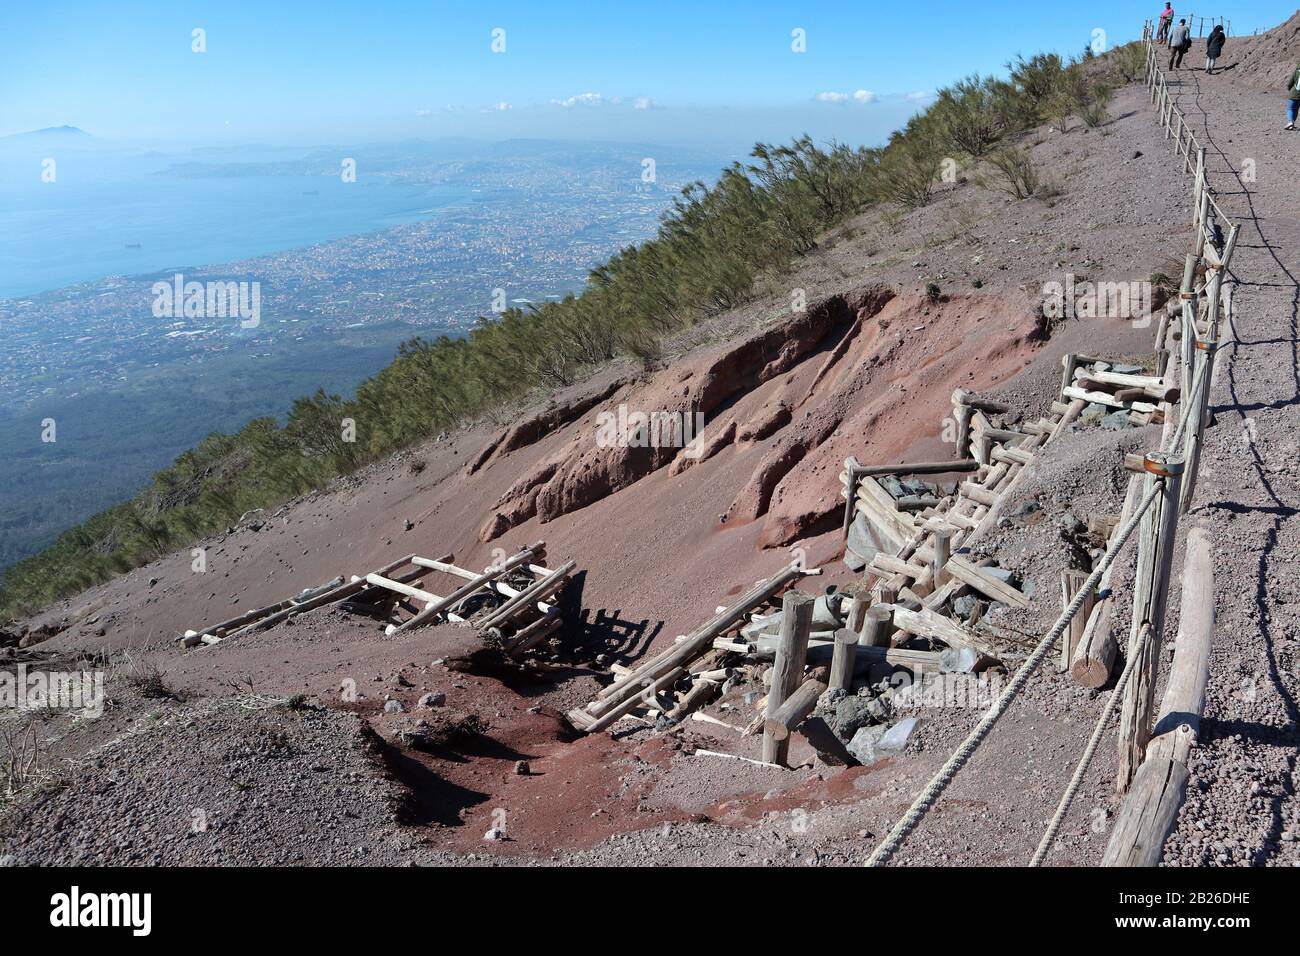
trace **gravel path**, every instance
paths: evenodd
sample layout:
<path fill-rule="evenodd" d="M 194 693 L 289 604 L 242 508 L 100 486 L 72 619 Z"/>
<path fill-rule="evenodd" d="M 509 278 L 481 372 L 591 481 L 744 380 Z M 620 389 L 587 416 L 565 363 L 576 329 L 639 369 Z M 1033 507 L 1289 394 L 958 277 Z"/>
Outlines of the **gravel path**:
<path fill-rule="evenodd" d="M 1207 151 L 1208 176 L 1218 202 L 1242 227 L 1231 268 L 1235 285 L 1212 393 L 1214 421 L 1207 434 L 1192 518 L 1210 529 L 1214 543 L 1219 638 L 1213 650 L 1203 743 L 1193 752 L 1188 800 L 1166 849 L 1166 863 L 1188 865 L 1300 865 L 1300 804 L 1295 801 L 1300 724 L 1297 638 L 1300 634 L 1300 522 L 1296 505 L 1300 500 L 1300 358 L 1297 354 L 1297 317 L 1300 304 L 1300 195 L 1295 170 L 1300 133 L 1283 131 L 1282 93 L 1264 93 L 1233 82 L 1231 71 L 1212 77 L 1190 70 L 1178 73 L 1177 100 Z"/>

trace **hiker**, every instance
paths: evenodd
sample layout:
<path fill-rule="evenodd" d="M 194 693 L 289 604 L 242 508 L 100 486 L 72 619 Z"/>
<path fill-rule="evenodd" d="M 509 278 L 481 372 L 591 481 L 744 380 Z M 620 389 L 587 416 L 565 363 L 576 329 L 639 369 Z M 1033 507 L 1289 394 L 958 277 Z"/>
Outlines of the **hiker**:
<path fill-rule="evenodd" d="M 1169 45 L 1171 52 L 1169 66 L 1171 70 L 1179 68 L 1187 51 L 1191 48 L 1190 30 L 1185 19 L 1180 19 L 1178 25 L 1171 30 L 1169 40 Z"/>
<path fill-rule="evenodd" d="M 1300 111 L 1300 65 L 1298 65 L 1291 75 L 1287 88 L 1289 97 L 1287 102 L 1288 114 L 1288 122 L 1284 129 L 1294 131 L 1297 115 Z"/>
<path fill-rule="evenodd" d="M 1159 16 L 1158 25 L 1158 30 L 1156 38 L 1157 43 L 1167 42 L 1174 14 L 1171 3 L 1167 2 L 1164 9 Z"/>
<path fill-rule="evenodd" d="M 1206 54 L 1207 58 L 1205 73 L 1212 76 L 1215 64 L 1223 49 L 1226 39 L 1225 31 L 1221 25 L 1216 25 L 1207 39 Z"/>

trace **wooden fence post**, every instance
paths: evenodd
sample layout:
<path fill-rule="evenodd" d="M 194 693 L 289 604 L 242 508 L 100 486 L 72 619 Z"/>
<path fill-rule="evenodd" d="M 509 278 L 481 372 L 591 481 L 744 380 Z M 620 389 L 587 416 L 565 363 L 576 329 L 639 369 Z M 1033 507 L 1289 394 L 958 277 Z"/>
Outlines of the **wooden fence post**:
<path fill-rule="evenodd" d="M 1119 768 L 1115 785 L 1121 794 L 1126 791 L 1143 759 L 1150 734 L 1152 710 L 1162 642 L 1170 573 L 1176 536 L 1184 458 L 1173 453 L 1155 452 L 1144 456 L 1145 475 L 1144 496 L 1157 487 L 1161 492 L 1143 516 L 1139 533 L 1128 655 L 1141 654 L 1125 693 L 1119 736 Z M 1142 629 L 1150 624 L 1150 636 L 1140 650 Z"/>
<path fill-rule="evenodd" d="M 1189 399 L 1186 413 L 1192 416 L 1186 427 L 1185 440 L 1185 459 L 1187 467 L 1180 494 L 1180 510 L 1185 513 L 1190 509 L 1194 494 L 1206 420 L 1208 413 L 1209 395 L 1217 346 L 1213 341 L 1204 341 L 1197 344 L 1195 361 L 1197 365 L 1194 381 L 1198 383 L 1199 393 Z"/>
<path fill-rule="evenodd" d="M 1076 650 L 1081 642 L 1091 614 L 1096 602 L 1096 592 L 1092 591 L 1072 619 L 1066 632 L 1062 635 L 1059 668 L 1062 672 L 1069 669 Z M 1061 572 L 1063 610 L 1067 609 L 1082 585 L 1088 578 L 1088 573 L 1075 569 L 1066 569 Z"/>
<path fill-rule="evenodd" d="M 802 683 L 812 619 L 814 600 L 813 596 L 792 588 L 784 594 L 781 625 L 765 713 L 769 719 L 777 715 L 785 701 Z M 765 728 L 762 749 L 762 760 L 768 763 L 785 764 L 788 754 L 789 738 L 778 739 Z"/>
<path fill-rule="evenodd" d="M 1156 866 L 1161 860 L 1165 840 L 1175 824 L 1184 795 L 1188 773 L 1186 765 L 1191 747 L 1198 735 L 1208 675 L 1209 653 L 1215 625 L 1215 606 L 1211 552 L 1208 535 L 1203 528 L 1192 528 L 1187 536 L 1179 626 L 1169 679 L 1147 753 L 1118 814 L 1102 862 L 1105 866 Z"/>

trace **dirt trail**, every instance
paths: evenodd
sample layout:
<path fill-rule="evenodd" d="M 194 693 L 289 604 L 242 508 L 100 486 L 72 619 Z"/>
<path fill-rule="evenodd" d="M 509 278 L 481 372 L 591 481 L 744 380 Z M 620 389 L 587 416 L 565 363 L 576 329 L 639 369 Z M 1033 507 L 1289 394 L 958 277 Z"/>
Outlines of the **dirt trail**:
<path fill-rule="evenodd" d="M 1298 51 L 1273 65 L 1273 93 L 1255 89 L 1256 74 L 1236 80 L 1231 45 L 1224 73 L 1207 77 L 1201 70 L 1179 70 L 1174 87 L 1177 102 L 1207 150 L 1208 175 L 1218 203 L 1242 227 L 1233 261 L 1231 306 L 1211 396 L 1214 421 L 1208 430 L 1192 519 L 1210 528 L 1214 543 L 1219 640 L 1213 650 L 1204 741 L 1193 753 L 1188 801 L 1166 851 L 1166 862 L 1204 865 L 1300 863 L 1300 806 L 1297 802 L 1297 749 L 1300 745 L 1300 557 L 1300 353 L 1296 352 L 1300 301 L 1300 193 L 1295 168 L 1300 132 L 1284 131 L 1283 93 L 1288 62 L 1293 70 Z M 1245 54 L 1269 41 L 1262 37 L 1235 44 Z"/>

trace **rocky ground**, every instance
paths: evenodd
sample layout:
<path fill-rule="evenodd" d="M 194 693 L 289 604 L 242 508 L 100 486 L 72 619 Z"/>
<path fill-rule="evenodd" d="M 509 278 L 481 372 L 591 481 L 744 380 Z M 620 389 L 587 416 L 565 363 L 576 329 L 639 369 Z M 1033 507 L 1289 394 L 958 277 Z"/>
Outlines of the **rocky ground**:
<path fill-rule="evenodd" d="M 108 663 L 110 705 L 97 721 L 52 712 L 0 721 L 6 730 L 35 727 L 39 766 L 7 780 L 0 851 L 9 862 L 628 864 L 859 864 L 980 715 L 976 707 L 922 707 L 906 748 L 866 767 L 828 767 L 797 741 L 790 771 L 757 765 L 758 737 L 743 737 L 762 668 L 738 678 L 707 715 L 666 730 L 626 720 L 611 733 L 577 737 L 561 716 L 597 691 L 611 662 L 632 663 L 685 633 L 801 549 L 828 573 L 804 586 L 843 585 L 854 578 L 840 563 L 838 472 L 848 454 L 864 462 L 942 457 L 949 395 L 957 385 L 992 393 L 1036 418 L 1056 394 L 1062 353 L 1078 350 L 1140 363 L 1151 358 L 1153 328 L 1121 320 L 1070 320 L 1045 329 L 1036 314 L 1046 281 L 1119 280 L 1178 273 L 1190 232 L 1190 182 L 1176 169 L 1141 86 L 1119 91 L 1105 128 L 1042 129 L 1031 137 L 1035 159 L 1060 187 L 1050 198 L 1013 202 L 974 168 L 918 211 L 871 213 L 845 225 L 792 273 L 766 278 L 757 300 L 685 335 L 655 370 L 616 366 L 544 402 L 420 447 L 204 543 L 207 570 L 197 574 L 188 550 L 101 586 L 17 626 L 25 646 L 0 652 L 45 667 Z M 1234 263 L 1232 344 L 1223 352 L 1195 517 L 1213 531 L 1222 640 L 1214 650 L 1205 742 L 1193 754 L 1194 785 L 1167 854 L 1167 863 L 1289 863 L 1298 859 L 1295 791 L 1296 447 L 1297 195 L 1276 95 L 1249 85 L 1269 70 L 1261 52 L 1241 79 L 1184 72 L 1179 96 L 1212 147 L 1211 182 L 1246 226 Z M 182 651 L 179 633 L 413 552 L 481 568 L 497 549 L 545 538 L 552 565 L 575 558 L 578 617 L 542 669 L 469 661 L 479 635 L 450 625 L 385 637 L 378 623 L 327 609 L 218 647 Z M 901 864 L 1020 864 L 1028 860 L 1105 699 L 1045 666 L 897 858 Z M 999 617 L 1009 668 L 1058 613 L 1057 578 L 1087 541 L 1087 517 L 1118 513 L 1125 484 L 1121 453 L 1156 446 L 1158 428 L 1111 430 L 1087 423 L 1041 453 L 999 525 L 974 545 L 1017 574 L 1033 604 Z M 645 409 L 707 408 L 699 459 L 598 447 L 594 415 L 622 404 Z M 1096 864 L 1114 812 L 1114 747 L 1104 745 L 1058 841 L 1052 864 Z M 1243 157 L 1256 159 L 1257 182 L 1238 180 Z M 1250 52 L 1245 42 L 1231 44 L 1225 62 Z M 813 308 L 790 315 L 796 290 Z"/>

